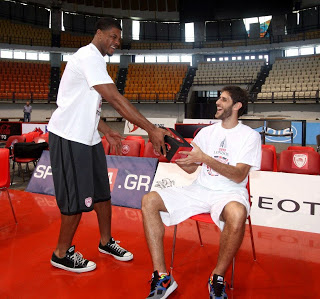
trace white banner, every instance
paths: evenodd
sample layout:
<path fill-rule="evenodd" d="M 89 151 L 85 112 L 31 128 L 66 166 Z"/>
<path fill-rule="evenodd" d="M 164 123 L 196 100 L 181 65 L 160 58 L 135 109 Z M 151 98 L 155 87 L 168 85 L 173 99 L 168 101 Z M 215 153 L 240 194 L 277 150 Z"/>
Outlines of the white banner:
<path fill-rule="evenodd" d="M 157 169 L 153 182 L 151 189 L 151 191 L 157 191 L 166 188 L 174 186 L 178 187 L 183 186 L 190 185 L 196 178 L 201 167 L 198 167 L 197 171 L 191 174 L 186 173 L 185 171 L 181 169 L 178 165 L 174 163 L 170 163 L 160 162 Z"/>
<path fill-rule="evenodd" d="M 44 133 L 48 132 L 47 131 L 47 123 L 22 123 L 22 134 L 28 133 L 36 130 L 36 129 L 40 130 L 39 129 Z"/>
<path fill-rule="evenodd" d="M 254 171 L 250 175 L 250 188 L 252 199 L 251 221 L 256 225 L 294 230 L 316 233 L 320 233 L 320 194 L 319 190 L 320 180 L 320 176 L 270 172 Z"/>
<path fill-rule="evenodd" d="M 222 121 L 218 119 L 184 119 L 183 122 L 183 124 L 211 124 L 216 123 Z"/>
<path fill-rule="evenodd" d="M 159 126 L 162 127 L 174 128 L 175 124 L 176 124 L 177 120 L 176 118 L 147 118 L 150 122 L 159 127 Z M 124 130 L 124 134 L 135 135 L 147 135 L 147 132 L 139 127 L 126 120 Z"/>

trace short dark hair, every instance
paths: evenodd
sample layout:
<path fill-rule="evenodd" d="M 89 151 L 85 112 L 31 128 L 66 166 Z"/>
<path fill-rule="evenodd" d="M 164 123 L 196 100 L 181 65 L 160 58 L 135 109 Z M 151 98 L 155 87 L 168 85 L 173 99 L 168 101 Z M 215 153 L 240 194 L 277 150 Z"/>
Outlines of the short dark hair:
<path fill-rule="evenodd" d="M 95 27 L 95 32 L 99 29 L 103 31 L 104 30 L 108 30 L 112 28 L 116 28 L 120 30 L 122 30 L 120 23 L 120 22 L 112 18 L 101 18 L 96 22 Z"/>
<path fill-rule="evenodd" d="M 247 91 L 243 89 L 238 86 L 226 86 L 220 91 L 223 92 L 225 91 L 228 92 L 233 102 L 233 104 L 236 104 L 238 102 L 242 103 L 242 107 L 239 109 L 238 113 L 238 117 L 242 116 L 245 111 L 247 110 L 248 102 L 248 96 Z"/>

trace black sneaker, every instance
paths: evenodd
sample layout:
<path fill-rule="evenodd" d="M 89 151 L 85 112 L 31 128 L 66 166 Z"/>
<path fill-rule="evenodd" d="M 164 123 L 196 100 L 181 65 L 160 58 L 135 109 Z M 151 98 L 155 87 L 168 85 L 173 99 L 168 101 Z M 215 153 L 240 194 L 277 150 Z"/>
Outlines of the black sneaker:
<path fill-rule="evenodd" d="M 152 275 L 151 284 L 151 290 L 149 295 L 147 298 L 159 299 L 162 298 L 167 298 L 178 286 L 171 274 L 168 275 L 164 274 L 160 276 L 159 275 L 158 271 L 154 271 Z"/>
<path fill-rule="evenodd" d="M 53 253 L 50 261 L 52 265 L 58 268 L 69 271 L 79 273 L 91 271 L 95 269 L 96 268 L 96 264 L 94 262 L 84 259 L 82 254 L 78 252 L 75 252 L 75 246 L 73 245 L 67 250 L 66 255 L 64 258 L 59 258 Z"/>
<path fill-rule="evenodd" d="M 121 242 L 120 241 L 116 241 L 111 237 L 109 241 L 106 245 L 103 246 L 100 241 L 98 249 L 101 253 L 109 254 L 111 255 L 116 259 L 122 261 L 129 261 L 133 259 L 133 254 L 120 246 L 117 244 Z"/>
<path fill-rule="evenodd" d="M 226 293 L 225 292 L 225 288 L 224 277 L 219 275 L 214 274 L 213 276 L 211 275 L 208 282 L 208 286 L 210 297 L 210 299 L 227 299 L 228 297 Z"/>

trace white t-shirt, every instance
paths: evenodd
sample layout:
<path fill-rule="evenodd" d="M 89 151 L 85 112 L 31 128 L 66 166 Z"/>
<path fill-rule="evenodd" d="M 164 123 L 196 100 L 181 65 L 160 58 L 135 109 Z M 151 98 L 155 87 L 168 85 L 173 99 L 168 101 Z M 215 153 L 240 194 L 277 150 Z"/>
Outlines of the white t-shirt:
<path fill-rule="evenodd" d="M 48 124 L 48 131 L 69 140 L 88 145 L 94 145 L 100 142 L 101 139 L 97 129 L 101 111 L 102 101 L 101 95 L 92 87 L 96 85 L 114 83 L 108 74 L 106 68 L 106 62 L 100 52 L 92 43 L 81 48 L 71 57 L 66 66 L 60 83 L 57 100 L 58 107 L 54 112 Z"/>
<path fill-rule="evenodd" d="M 226 129 L 222 127 L 221 123 L 217 123 L 204 128 L 198 133 L 194 139 L 194 141 L 201 149 L 206 154 L 222 163 L 234 166 L 238 163 L 246 164 L 251 166 L 251 170 L 259 170 L 261 162 L 261 139 L 260 134 L 249 127 L 240 123 L 235 127 L 231 129 Z M 208 166 L 204 164 L 195 182 L 212 190 L 230 192 L 228 191 L 242 190 L 246 193 L 247 178 L 239 184 L 221 175 Z"/>

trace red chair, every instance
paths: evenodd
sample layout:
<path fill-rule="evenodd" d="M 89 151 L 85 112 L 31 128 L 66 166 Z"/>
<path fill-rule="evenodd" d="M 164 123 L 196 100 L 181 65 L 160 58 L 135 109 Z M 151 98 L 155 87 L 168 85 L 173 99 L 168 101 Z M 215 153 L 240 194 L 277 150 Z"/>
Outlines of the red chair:
<path fill-rule="evenodd" d="M 273 152 L 273 171 L 276 172 L 277 170 L 277 156 L 276 149 L 274 145 L 270 145 L 262 144 L 262 148 L 268 148 L 272 150 Z"/>
<path fill-rule="evenodd" d="M 152 158 L 156 158 L 160 161 L 158 162 L 169 162 L 167 158 L 162 155 L 159 154 L 153 147 L 152 143 L 150 142 L 148 142 L 145 147 L 144 154 L 143 156 L 146 157 Z"/>
<path fill-rule="evenodd" d="M 261 165 L 260 170 L 263 171 L 274 171 L 274 153 L 270 148 L 262 147 Z"/>
<path fill-rule="evenodd" d="M 136 140 L 123 140 L 122 143 L 122 156 L 130 156 L 139 157 L 140 155 L 140 142 Z M 115 150 L 111 150 L 110 153 L 110 155 L 115 155 Z"/>
<path fill-rule="evenodd" d="M 286 149 L 289 150 L 300 150 L 304 151 L 306 150 L 315 151 L 315 149 L 313 147 L 309 146 L 290 146 Z"/>
<path fill-rule="evenodd" d="M 108 155 L 110 150 L 110 145 L 106 139 L 104 138 L 101 139 L 105 154 L 106 155 Z"/>
<path fill-rule="evenodd" d="M 142 136 L 140 136 L 130 135 L 126 137 L 125 140 L 135 140 L 139 142 L 140 144 L 140 157 L 143 157 L 144 152 L 145 148 L 145 141 Z"/>
<path fill-rule="evenodd" d="M 7 191 L 7 193 L 9 201 L 13 215 L 16 225 L 17 221 L 16 217 L 11 200 L 11 198 L 8 189 L 10 185 L 10 172 L 9 153 L 9 149 L 5 148 L 1 148 L 3 149 L 0 149 L 0 190 L 3 191 Z"/>
<path fill-rule="evenodd" d="M 33 131 L 25 134 L 22 135 L 25 136 L 26 139 L 25 142 L 32 142 L 34 138 L 40 136 L 40 132 L 37 132 Z"/>
<path fill-rule="evenodd" d="M 214 224 L 214 223 L 211 217 L 210 213 L 202 213 L 204 214 L 200 214 L 192 216 L 189 219 L 195 220 L 196 222 L 197 229 L 200 242 L 200 245 L 203 246 L 203 244 L 200 231 L 199 222 L 208 223 Z M 252 227 L 250 214 L 247 219 L 248 219 L 250 233 L 251 239 L 251 243 L 254 261 L 256 261 L 256 255 L 254 241 Z M 172 272 L 173 268 L 174 254 L 175 249 L 176 237 L 177 229 L 177 225 L 175 225 L 174 230 L 173 242 L 172 251 L 171 265 L 170 267 Z M 231 281 L 230 288 L 233 289 L 234 283 L 234 277 L 235 261 L 235 257 L 233 257 L 232 268 Z M 249 177 L 248 179 L 247 188 L 249 196 L 249 200 L 250 206 L 252 205 L 250 197 L 250 192 Z"/>
<path fill-rule="evenodd" d="M 304 151 L 300 150 L 296 151 L 290 150 L 285 150 L 280 153 L 279 169 L 278 170 L 279 172 L 303 174 L 318 175 L 320 174 L 320 156 L 317 152 L 309 150 Z"/>
<path fill-rule="evenodd" d="M 14 157 L 13 156 L 13 147 L 15 143 L 25 142 L 25 137 L 21 135 L 14 135 L 10 136 L 6 142 L 5 148 L 9 149 L 10 154 L 10 158 Z"/>

